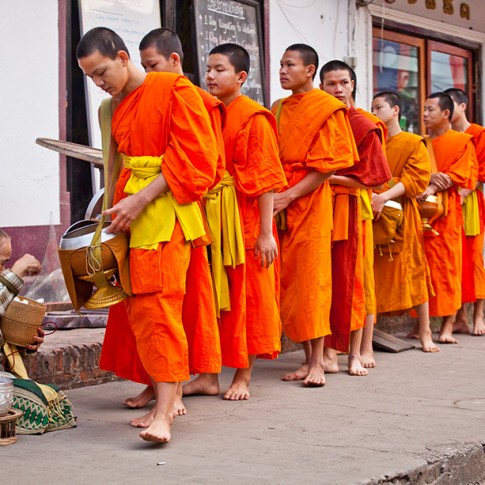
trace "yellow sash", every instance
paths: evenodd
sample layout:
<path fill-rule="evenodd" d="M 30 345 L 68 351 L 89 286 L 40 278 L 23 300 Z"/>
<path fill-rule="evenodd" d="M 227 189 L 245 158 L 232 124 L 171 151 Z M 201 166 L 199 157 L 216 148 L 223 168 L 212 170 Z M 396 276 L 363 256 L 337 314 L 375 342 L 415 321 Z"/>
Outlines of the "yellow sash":
<path fill-rule="evenodd" d="M 170 191 L 162 194 L 144 208 L 143 212 L 130 225 L 130 248 L 156 249 L 160 242 L 170 241 L 177 219 L 181 225 L 186 241 L 192 241 L 206 234 L 205 233 L 203 218 L 199 205 L 195 202 L 184 204 L 179 204 Z M 129 195 L 135 194 L 147 186 L 160 174 L 163 157 L 154 157 L 148 156 L 130 157 L 123 154 L 123 162 L 125 168 L 131 169 L 131 175 L 123 191 Z"/>
<path fill-rule="evenodd" d="M 480 221 L 477 195 L 475 190 L 466 197 L 463 205 L 462 206 L 464 221 L 464 228 L 466 236 L 477 236 L 480 232 Z"/>
<path fill-rule="evenodd" d="M 209 229 L 212 237 L 211 250 L 211 266 L 216 302 L 217 316 L 220 316 L 220 310 L 227 311 L 231 310 L 228 280 L 225 266 L 234 267 L 245 262 L 245 246 L 236 193 L 234 178 L 226 170 L 223 179 L 215 187 L 206 194 L 206 203 L 205 207 Z"/>
<path fill-rule="evenodd" d="M 30 380 L 28 375 L 24 364 L 18 349 L 15 345 L 5 342 L 3 349 L 7 359 L 11 373 L 17 378 L 26 380 Z M 38 385 L 47 401 L 50 402 L 54 400 L 57 396 L 57 392 L 49 386 L 38 383 L 35 383 Z"/>
<path fill-rule="evenodd" d="M 365 189 L 361 189 L 360 193 L 361 197 L 362 208 L 361 210 L 362 216 L 362 220 L 373 220 L 373 215 L 371 201 L 369 195 L 369 191 Z"/>

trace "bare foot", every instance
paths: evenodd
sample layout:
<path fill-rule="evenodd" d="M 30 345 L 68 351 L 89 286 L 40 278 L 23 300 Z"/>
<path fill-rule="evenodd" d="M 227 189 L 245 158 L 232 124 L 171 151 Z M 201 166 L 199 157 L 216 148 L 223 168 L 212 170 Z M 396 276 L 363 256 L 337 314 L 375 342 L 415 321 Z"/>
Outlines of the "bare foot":
<path fill-rule="evenodd" d="M 303 383 L 304 386 L 309 387 L 323 387 L 326 383 L 325 379 L 325 375 L 324 371 L 323 366 L 319 367 L 320 366 L 313 366 L 309 368 L 308 374 Z"/>
<path fill-rule="evenodd" d="M 179 416 L 186 415 L 187 412 L 182 400 L 182 383 L 179 383 L 173 409 L 173 417 Z"/>
<path fill-rule="evenodd" d="M 485 335 L 485 323 L 482 317 L 479 319 L 475 320 L 473 328 L 472 335 L 476 336 L 480 336 Z"/>
<path fill-rule="evenodd" d="M 155 415 L 155 407 L 153 407 L 148 413 L 138 418 L 136 418 L 130 421 L 130 425 L 134 427 L 143 428 L 148 428 L 152 423 L 154 419 Z"/>
<path fill-rule="evenodd" d="M 247 400 L 250 396 L 248 384 L 241 380 L 237 380 L 239 381 L 234 381 L 226 392 L 223 397 L 224 400 L 238 401 L 239 400 Z"/>
<path fill-rule="evenodd" d="M 303 364 L 301 367 L 294 372 L 287 374 L 281 378 L 284 381 L 296 381 L 305 379 L 308 375 L 309 373 L 309 369 L 308 364 Z"/>
<path fill-rule="evenodd" d="M 469 326 L 466 320 L 459 320 L 457 319 L 453 325 L 453 331 L 454 333 L 465 334 L 469 334 L 470 332 Z"/>
<path fill-rule="evenodd" d="M 440 333 L 439 338 L 439 342 L 445 344 L 458 344 L 458 340 L 457 340 L 453 337 L 451 333 L 446 331 L 447 332 L 444 332 Z"/>
<path fill-rule="evenodd" d="M 435 353 L 436 352 L 440 352 L 440 348 L 433 342 L 431 330 L 424 332 L 420 335 L 420 339 L 422 347 L 422 351 L 425 352 Z"/>
<path fill-rule="evenodd" d="M 141 393 L 134 397 L 127 398 L 123 401 L 123 405 L 130 409 L 137 409 L 144 408 L 151 400 L 155 399 L 155 395 L 154 390 L 152 386 L 147 386 Z"/>
<path fill-rule="evenodd" d="M 406 337 L 412 339 L 419 339 L 419 327 L 418 323 L 416 323 L 413 329 L 408 333 Z"/>
<path fill-rule="evenodd" d="M 355 355 L 351 354 L 348 358 L 348 371 L 349 375 L 354 376 L 367 376 L 368 374 L 368 370 L 362 366 L 359 357 Z"/>
<path fill-rule="evenodd" d="M 183 386 L 183 396 L 196 395 L 219 395 L 220 389 L 217 374 L 202 374 L 197 377 Z"/>
<path fill-rule="evenodd" d="M 374 368 L 376 367 L 376 363 L 373 352 L 369 353 L 365 352 L 361 352 L 360 360 L 362 367 L 367 369 L 370 368 Z"/>
<path fill-rule="evenodd" d="M 148 428 L 140 433 L 140 437 L 146 441 L 151 441 L 163 444 L 169 442 L 171 437 L 170 429 L 174 419 L 170 416 L 156 417 Z"/>
<path fill-rule="evenodd" d="M 323 359 L 324 365 L 324 369 L 325 373 L 337 373 L 339 372 L 339 368 L 338 363 L 337 354 L 335 354 L 335 358 L 330 358 L 324 353 Z"/>

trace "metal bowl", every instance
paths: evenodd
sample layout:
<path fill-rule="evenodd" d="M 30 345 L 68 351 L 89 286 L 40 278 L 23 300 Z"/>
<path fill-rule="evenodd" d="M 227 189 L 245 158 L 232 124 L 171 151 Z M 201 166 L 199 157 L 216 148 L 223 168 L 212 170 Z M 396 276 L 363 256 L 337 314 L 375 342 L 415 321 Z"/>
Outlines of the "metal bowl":
<path fill-rule="evenodd" d="M 72 250 L 84 248 L 90 245 L 95 231 L 99 223 L 100 222 L 89 220 L 82 220 L 70 226 L 60 239 L 59 245 L 61 249 Z M 105 242 L 116 237 L 117 233 L 107 233 L 106 228 L 112 223 L 108 222 L 104 222 L 101 234 L 101 242 Z"/>
<path fill-rule="evenodd" d="M 13 401 L 13 381 L 8 378 L 0 377 L 0 416 L 6 415 L 12 407 Z"/>

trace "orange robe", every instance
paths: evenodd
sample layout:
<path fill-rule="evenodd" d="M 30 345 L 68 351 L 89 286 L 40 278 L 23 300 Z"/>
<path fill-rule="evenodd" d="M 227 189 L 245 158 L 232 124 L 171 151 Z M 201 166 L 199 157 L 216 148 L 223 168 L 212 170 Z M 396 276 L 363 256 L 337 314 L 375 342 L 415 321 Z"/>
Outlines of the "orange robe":
<path fill-rule="evenodd" d="M 330 335 L 330 313 L 332 285 L 331 256 L 332 196 L 329 182 L 325 181 L 308 194 L 293 201 L 286 209 L 286 228 L 281 237 L 281 314 L 284 332 L 292 341 L 301 342 Z M 332 96 L 318 89 L 306 93 L 293 95 L 283 100 L 279 118 L 279 144 L 280 158 L 290 187 L 294 186 L 313 170 L 325 173 L 352 166 L 356 158 L 355 147 L 351 132 L 346 106 Z M 278 114 L 278 106 L 272 109 Z"/>
<path fill-rule="evenodd" d="M 480 218 L 480 234 L 476 236 L 473 251 L 473 265 L 474 275 L 475 299 L 485 299 L 485 274 L 483 252 L 484 247 L 485 225 L 485 200 L 483 192 L 483 185 L 475 191 L 478 198 L 478 202 Z M 485 127 L 472 123 L 465 133 L 472 135 L 478 161 L 478 182 L 485 183 Z"/>
<path fill-rule="evenodd" d="M 373 114 L 360 108 L 355 108 L 356 111 L 364 116 L 369 120 L 373 122 L 379 129 L 381 142 L 385 154 L 386 152 L 386 146 L 387 142 L 388 130 L 386 124 L 379 118 Z"/>
<path fill-rule="evenodd" d="M 374 313 L 373 269 L 369 266 L 374 263 L 369 253 L 373 253 L 372 229 L 371 221 L 362 221 L 361 189 L 353 189 L 340 186 L 332 186 L 336 194 L 334 209 L 334 227 L 332 253 L 332 303 L 330 317 L 332 335 L 325 339 L 325 346 L 343 352 L 348 352 L 350 332 L 365 326 L 365 315 Z M 388 180 L 391 176 L 382 148 L 380 131 L 373 121 L 368 118 L 361 110 L 350 108 L 349 117 L 351 127 L 357 147 L 359 162 L 351 168 L 340 170 L 336 174 L 353 178 L 364 185 L 373 186 L 380 185 Z M 349 206 L 348 215 L 339 210 L 341 193 L 348 193 Z M 343 218 L 346 218 L 344 237 L 340 235 Z M 373 290 L 368 296 L 369 288 Z"/>
<path fill-rule="evenodd" d="M 223 365 L 239 368 L 248 367 L 248 355 L 256 355 L 267 358 L 275 358 L 280 351 L 281 333 L 281 323 L 278 304 L 276 262 L 268 269 L 261 268 L 259 260 L 254 257 L 254 249 L 260 230 L 260 217 L 257 197 L 272 190 L 278 190 L 286 185 L 285 177 L 278 155 L 278 150 L 275 118 L 268 110 L 246 96 L 239 96 L 227 106 L 227 123 L 223 133 L 225 145 L 226 167 L 229 174 L 234 177 L 237 197 L 243 228 L 246 253 L 246 265 L 239 265 L 233 269 L 227 266 L 231 304 L 231 311 L 221 311 L 220 328 L 222 356 Z"/>
<path fill-rule="evenodd" d="M 423 192 L 429 184 L 431 167 L 428 152 L 422 137 L 411 133 L 402 132 L 395 136 L 388 138 L 386 144 L 387 158 L 393 177 L 391 184 L 394 185 L 400 182 L 404 185 L 405 191 L 404 195 L 398 199 L 403 208 L 403 222 L 396 232 L 395 242 L 388 247 L 384 246 L 376 247 L 374 262 L 377 308 L 377 313 L 382 313 L 403 311 L 428 301 L 429 297 L 428 287 L 430 283 L 428 267 L 424 251 L 424 244 L 422 223 L 415 197 Z M 387 191 L 392 185 L 386 184 L 379 192 Z"/>
<path fill-rule="evenodd" d="M 476 181 L 477 161 L 471 136 L 451 130 L 444 134 L 431 140 L 438 171 L 449 175 L 455 184 L 446 191 L 446 214 L 432 223 L 432 227 L 438 234 L 426 230 L 424 239 L 426 256 L 430 269 L 432 285 L 436 295 L 430 298 L 429 303 L 430 316 L 449 316 L 455 314 L 461 306 L 462 248 L 463 215 L 457 188 L 474 189 Z"/>
<path fill-rule="evenodd" d="M 188 344 L 190 374 L 213 373 L 220 373 L 221 363 L 218 326 L 213 303 L 212 285 L 206 247 L 191 247 L 190 262 L 187 270 L 186 285 L 182 317 Z M 119 377 L 148 385 L 152 383 L 141 362 L 136 347 L 135 337 L 128 319 L 127 305 L 130 301 L 126 301 L 110 308 L 100 360 L 100 368 L 113 372 Z M 226 114 L 223 103 L 205 91 L 195 86 L 209 115 L 212 129 L 216 138 L 219 150 L 215 179 L 212 186 L 219 182 L 225 170 L 224 143 L 222 136 L 222 128 L 225 124 Z"/>
<path fill-rule="evenodd" d="M 124 98 L 113 115 L 112 130 L 119 152 L 129 156 L 159 156 L 163 154 L 162 172 L 176 201 L 182 204 L 200 200 L 202 196 L 213 183 L 217 162 L 217 144 L 210 125 L 210 121 L 201 99 L 193 85 L 183 76 L 165 73 L 149 73 L 143 84 Z M 141 363 L 149 376 L 157 382 L 178 382 L 189 379 L 188 344 L 182 320 L 187 270 L 191 260 L 190 243 L 186 241 L 180 225 L 177 221 L 170 241 L 159 243 L 157 249 L 151 250 L 132 248 L 130 252 L 130 270 L 134 296 L 127 306 L 129 317 Z M 124 187 L 131 174 L 131 169 L 123 168 L 118 180 L 115 201 L 123 197 Z"/>

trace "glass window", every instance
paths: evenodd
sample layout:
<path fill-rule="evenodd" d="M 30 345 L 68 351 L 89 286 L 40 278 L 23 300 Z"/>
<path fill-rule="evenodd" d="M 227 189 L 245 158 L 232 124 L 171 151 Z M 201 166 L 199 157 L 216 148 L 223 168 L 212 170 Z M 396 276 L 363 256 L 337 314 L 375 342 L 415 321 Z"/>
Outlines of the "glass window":
<path fill-rule="evenodd" d="M 442 52 L 431 50 L 431 92 L 441 91 L 453 87 L 468 91 L 468 81 L 467 74 L 468 72 L 467 59 L 462 57 Z"/>
<path fill-rule="evenodd" d="M 403 130 L 413 132 L 419 132 L 420 93 L 419 90 L 420 70 L 419 65 L 419 48 L 415 46 L 409 45 L 391 40 L 374 38 L 373 46 L 374 50 L 374 94 L 380 91 L 389 90 L 397 92 L 400 96 L 402 100 L 402 107 L 401 126 Z"/>

